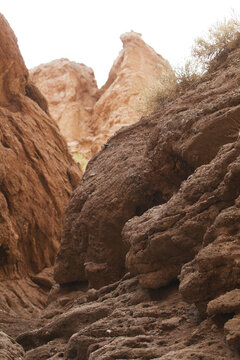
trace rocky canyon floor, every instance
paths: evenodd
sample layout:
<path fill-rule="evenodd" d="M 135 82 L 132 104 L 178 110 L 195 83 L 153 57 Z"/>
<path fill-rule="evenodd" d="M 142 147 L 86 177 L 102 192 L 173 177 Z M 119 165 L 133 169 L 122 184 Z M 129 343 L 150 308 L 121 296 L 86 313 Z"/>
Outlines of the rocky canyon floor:
<path fill-rule="evenodd" d="M 1 341 L 0 354 L 5 352 L 6 356 L 0 359 L 42 359 L 74 359 L 78 360 L 91 359 L 124 359 L 147 360 L 153 359 L 170 360 L 177 359 L 212 360 L 239 359 L 238 350 L 229 348 L 225 341 L 223 331 L 223 324 L 226 319 L 225 317 L 203 319 L 194 305 L 189 305 L 183 301 L 179 293 L 177 282 L 158 290 L 144 290 L 139 286 L 137 278 L 126 274 L 122 280 L 104 287 L 98 290 L 91 289 L 87 290 L 85 285 L 73 285 L 62 288 L 55 286 L 50 293 L 47 307 L 35 316 L 23 317 L 9 314 L 1 310 L 0 321 L 1 331 L 17 340 L 17 344 L 12 340 L 5 341 L 6 335 L 0 333 Z"/>

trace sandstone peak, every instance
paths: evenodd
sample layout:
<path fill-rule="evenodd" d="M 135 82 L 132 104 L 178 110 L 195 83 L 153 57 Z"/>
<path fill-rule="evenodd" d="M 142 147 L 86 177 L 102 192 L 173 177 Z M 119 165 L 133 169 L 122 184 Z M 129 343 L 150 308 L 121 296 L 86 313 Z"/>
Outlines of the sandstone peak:
<path fill-rule="evenodd" d="M 132 30 L 129 32 L 123 33 L 120 37 L 121 40 L 124 46 L 128 44 L 126 43 L 133 42 L 137 42 L 140 41 L 138 40 L 143 41 L 142 38 L 142 34 L 140 33 L 138 33 Z"/>
<path fill-rule="evenodd" d="M 123 126 L 129 125 L 135 123 L 139 120 L 139 116 L 137 112 L 137 106 L 136 102 L 138 97 L 142 90 L 151 85 L 154 78 L 161 77 L 163 72 L 172 72 L 170 65 L 163 57 L 159 55 L 141 39 L 141 34 L 131 31 L 120 36 L 123 43 L 123 48 L 119 54 L 112 67 L 107 81 L 100 91 L 101 96 L 95 105 L 91 125 L 92 131 L 95 136 L 92 148 L 92 154 L 96 153 L 107 140 Z"/>
<path fill-rule="evenodd" d="M 140 92 L 146 87 L 150 85 L 153 79 L 164 71 L 172 71 L 169 63 L 158 54 L 142 40 L 141 34 L 131 31 L 121 35 L 123 48 L 114 62 L 105 85 L 98 91 L 93 71 L 85 65 L 72 62 L 66 59 L 55 60 L 47 64 L 43 64 L 31 70 L 31 78 L 48 100 L 50 113 L 57 122 L 72 151 L 89 158 L 96 153 L 111 136 L 123 126 L 135 123 L 139 118 L 136 109 L 136 100 Z"/>

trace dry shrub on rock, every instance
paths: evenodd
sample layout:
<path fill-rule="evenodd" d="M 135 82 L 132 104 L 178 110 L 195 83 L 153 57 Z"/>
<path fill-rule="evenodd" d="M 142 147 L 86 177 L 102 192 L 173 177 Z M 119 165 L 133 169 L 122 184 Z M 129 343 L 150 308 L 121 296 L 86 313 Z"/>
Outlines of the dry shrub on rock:
<path fill-rule="evenodd" d="M 214 25 L 210 27 L 205 37 L 200 37 L 196 38 L 192 50 L 192 55 L 199 63 L 199 65 L 202 69 L 202 71 L 209 70 L 215 61 L 219 59 L 222 54 L 228 52 L 233 47 L 235 42 L 239 39 L 240 29 L 240 21 L 236 16 L 228 20 L 224 19 L 222 22 L 218 22 Z"/>
<path fill-rule="evenodd" d="M 159 110 L 163 106 L 176 98 L 177 88 L 177 80 L 175 75 L 173 71 L 167 71 L 162 73 L 160 77 L 153 80 L 152 85 L 144 89 L 140 94 L 137 100 L 136 111 L 141 115 L 147 115 L 154 111 Z"/>
<path fill-rule="evenodd" d="M 218 22 L 214 25 L 210 27 L 205 37 L 199 37 L 195 39 L 192 49 L 192 58 L 186 61 L 184 65 L 176 68 L 174 72 L 169 71 L 162 74 L 158 78 L 154 79 L 151 86 L 143 90 L 139 96 L 137 102 L 137 112 L 141 115 L 147 115 L 154 111 L 158 111 L 166 104 L 174 100 L 181 95 L 187 90 L 191 88 L 195 88 L 205 73 L 213 68 L 218 63 L 222 56 L 227 54 L 231 49 L 235 48 L 240 39 L 240 22 L 237 17 L 233 17 L 228 20 L 224 19 L 222 22 Z"/>

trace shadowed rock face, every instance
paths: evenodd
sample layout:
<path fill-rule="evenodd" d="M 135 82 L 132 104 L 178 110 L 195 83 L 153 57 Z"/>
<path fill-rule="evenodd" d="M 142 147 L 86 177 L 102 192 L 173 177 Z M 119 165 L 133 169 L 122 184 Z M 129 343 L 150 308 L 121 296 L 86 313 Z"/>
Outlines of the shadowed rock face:
<path fill-rule="evenodd" d="M 235 144 L 231 144 L 222 148 L 218 155 L 209 165 L 209 172 L 205 171 L 205 186 L 204 201 L 210 205 L 203 211 L 210 219 L 211 213 L 215 213 L 204 233 L 203 242 L 203 248 L 191 262 L 183 266 L 180 277 L 181 283 L 180 290 L 185 300 L 192 303 L 196 303 L 200 311 L 205 312 L 207 303 L 211 300 L 229 290 L 239 287 L 240 283 L 239 279 L 240 271 L 239 259 L 240 251 L 239 244 L 240 197 L 239 199 L 240 189 L 239 181 L 240 177 L 240 144 L 238 140 Z M 195 188 L 193 177 L 192 188 Z M 213 179 L 217 179 L 214 184 L 213 187 Z M 201 201 L 199 198 L 198 205 Z"/>
<path fill-rule="evenodd" d="M 183 264 L 192 259 L 202 246 L 202 242 L 206 240 L 219 215 L 223 220 L 223 211 L 234 203 L 238 191 L 233 183 L 238 181 L 238 172 L 232 173 L 233 163 L 239 155 L 239 145 L 225 145 L 225 147 L 210 164 L 199 167 L 181 186 L 180 190 L 164 205 L 151 209 L 139 218 L 131 219 L 124 228 L 123 234 L 130 243 L 130 250 L 127 256 L 127 266 L 134 274 L 140 274 L 140 284 L 145 287 L 156 288 L 166 285 L 178 275 Z M 207 268 L 216 268 L 216 264 L 206 258 L 206 264 L 199 254 L 204 253 L 206 249 L 202 249 L 197 256 L 205 276 L 211 276 Z M 203 296 L 203 290 L 200 286 L 193 292 L 192 286 L 188 296 L 193 297 L 195 292 L 196 299 Z M 181 282 L 180 288 L 185 295 L 185 285 Z M 210 297 L 209 282 L 205 292 Z M 222 285 L 215 282 L 214 286 L 222 289 Z M 200 269 L 196 267 L 196 278 L 198 278 Z M 194 282 L 192 273 L 188 281 Z M 185 265 L 188 270 L 190 265 Z"/>
<path fill-rule="evenodd" d="M 76 186 L 81 174 L 68 152 L 65 140 L 61 136 L 55 123 L 47 114 L 47 104 L 41 94 L 28 79 L 28 72 L 19 51 L 16 38 L 4 17 L 0 14 L 0 66 L 1 78 L 0 85 L 1 89 L 0 102 L 0 272 L 1 288 L 0 305 L 7 308 L 13 299 L 10 291 L 5 299 L 4 294 L 9 285 L 20 299 L 27 290 L 23 280 L 21 291 L 17 292 L 17 286 L 3 281 L 23 278 L 40 271 L 45 267 L 53 265 L 59 244 L 62 225 L 62 220 L 66 205 L 73 188 Z"/>
<path fill-rule="evenodd" d="M 182 265 L 194 257 L 202 245 L 203 238 L 219 213 L 233 203 L 234 191 L 229 199 L 222 199 L 217 189 L 225 175 L 219 170 L 228 172 L 227 167 L 235 159 L 231 152 L 224 161 L 222 153 L 217 154 L 221 146 L 237 139 L 240 113 L 239 73 L 239 50 L 235 49 L 214 73 L 209 74 L 195 89 L 189 91 L 183 96 L 157 113 L 142 119 L 136 124 L 121 130 L 108 141 L 108 145 L 104 148 L 91 160 L 81 183 L 72 196 L 66 215 L 61 245 L 55 268 L 55 279 L 60 283 L 89 280 L 91 286 L 98 287 L 119 277 L 125 270 L 125 256 L 127 251 L 127 266 L 132 274 L 139 274 L 141 286 L 156 288 L 167 284 L 178 276 Z M 216 157 L 216 164 L 208 164 Z"/>

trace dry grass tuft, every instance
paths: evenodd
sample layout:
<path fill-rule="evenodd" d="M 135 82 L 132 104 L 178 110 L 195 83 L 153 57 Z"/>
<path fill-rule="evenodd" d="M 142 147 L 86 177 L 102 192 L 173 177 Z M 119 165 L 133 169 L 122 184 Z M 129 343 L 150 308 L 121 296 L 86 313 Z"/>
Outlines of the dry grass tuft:
<path fill-rule="evenodd" d="M 168 71 L 170 72 L 165 72 L 161 74 L 161 76 L 153 81 L 151 86 L 143 90 L 139 95 L 137 99 L 136 106 L 136 111 L 140 116 L 147 115 L 152 112 L 160 109 L 167 103 L 175 99 L 176 98 L 177 80 L 174 72 Z"/>
<path fill-rule="evenodd" d="M 196 39 L 192 48 L 192 56 L 198 61 L 202 71 L 208 70 L 216 59 L 225 52 L 230 50 L 233 43 L 239 38 L 240 26 L 240 21 L 236 16 L 228 20 L 225 19 L 221 22 L 217 22 L 215 26 L 210 27 L 207 34 L 205 38 L 203 37 L 199 37 Z"/>
<path fill-rule="evenodd" d="M 175 69 L 175 72 L 178 86 L 177 89 L 177 93 L 180 95 L 190 88 L 194 88 L 197 85 L 201 78 L 201 74 L 199 71 L 198 65 L 195 61 L 191 60 L 192 61 L 188 60 L 184 65 Z"/>

